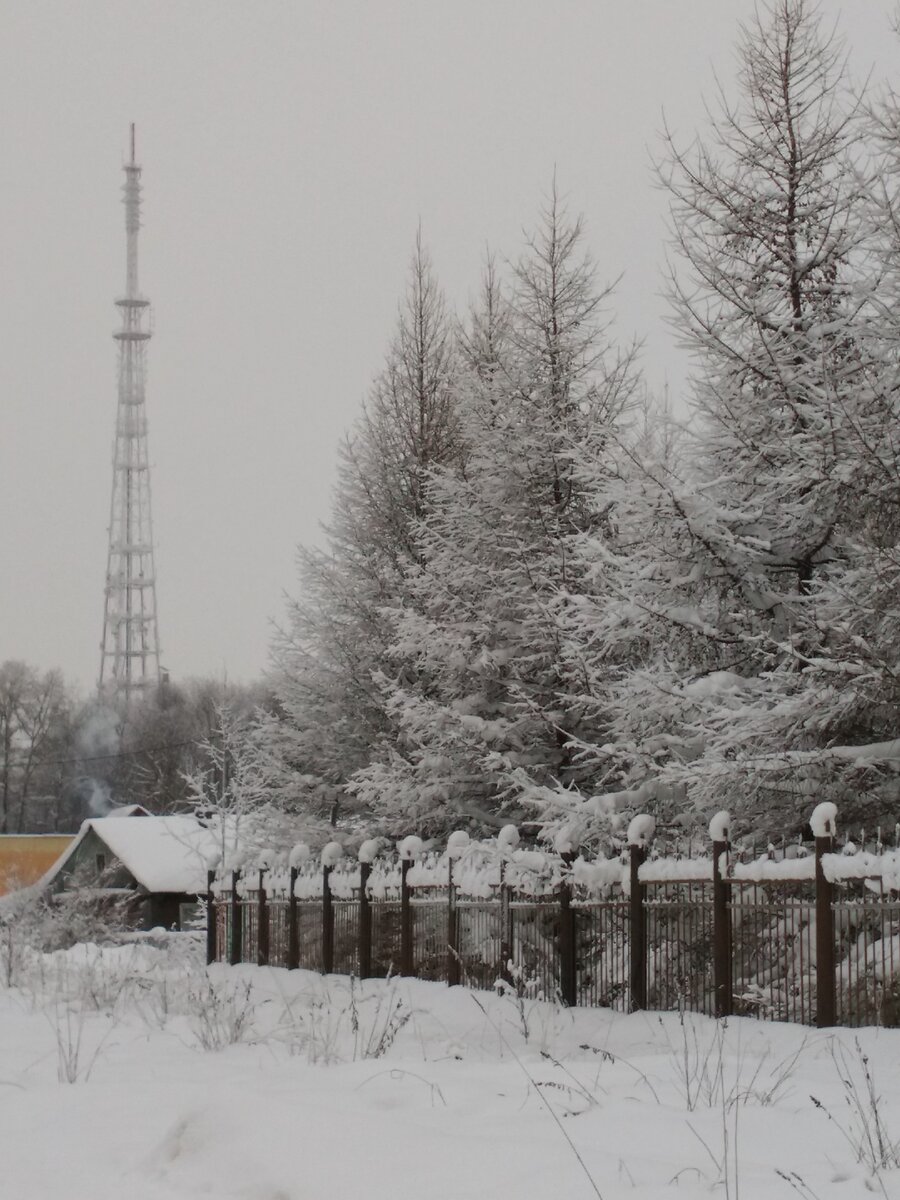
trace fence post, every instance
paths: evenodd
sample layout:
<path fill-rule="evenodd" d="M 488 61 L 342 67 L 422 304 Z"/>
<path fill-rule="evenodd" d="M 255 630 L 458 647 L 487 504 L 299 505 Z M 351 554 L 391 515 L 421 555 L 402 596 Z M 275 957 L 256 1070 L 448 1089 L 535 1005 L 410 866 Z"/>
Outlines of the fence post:
<path fill-rule="evenodd" d="M 323 974 L 333 974 L 334 956 L 334 915 L 330 882 L 330 875 L 333 868 L 328 865 L 323 865 L 322 886 L 322 968 Z"/>
<path fill-rule="evenodd" d="M 217 959 L 217 914 L 214 887 L 217 872 L 213 869 L 208 869 L 207 874 L 206 917 L 207 922 L 206 939 L 206 959 L 207 965 L 214 963 Z"/>
<path fill-rule="evenodd" d="M 729 841 L 715 839 L 712 844 L 713 866 L 713 959 L 715 1014 L 718 1018 L 730 1016 L 733 1010 L 731 900 L 731 884 L 727 882 L 722 870 L 722 861 L 729 852 Z"/>
<path fill-rule="evenodd" d="M 414 976 L 413 936 L 411 900 L 411 890 L 408 880 L 408 874 L 412 864 L 412 859 L 404 858 L 401 862 L 401 936 L 400 959 L 400 975 L 405 976 Z"/>
<path fill-rule="evenodd" d="M 447 963 L 446 973 L 448 985 L 452 986 L 460 984 L 462 974 L 461 970 L 459 924 L 459 915 L 457 907 L 457 895 L 454 880 L 454 865 L 466 852 L 470 843 L 469 834 L 464 830 L 456 830 L 448 836 L 446 851 L 448 875 L 447 882 Z"/>
<path fill-rule="evenodd" d="M 830 1028 L 836 1024 L 835 955 L 834 938 L 833 886 L 825 876 L 822 860 L 823 855 L 833 851 L 833 833 L 815 836 L 816 925 L 816 988 L 817 1004 L 816 1023 L 818 1028 Z"/>
<path fill-rule="evenodd" d="M 646 898 L 646 885 L 639 880 L 639 869 L 646 857 L 646 846 L 632 843 L 629 848 L 630 856 L 630 1010 L 635 1011 L 645 1009 L 647 1000 L 646 955 L 647 930 L 645 902 Z"/>
<path fill-rule="evenodd" d="M 447 921 L 447 981 L 449 986 L 454 986 L 460 983 L 461 974 L 460 969 L 458 915 L 456 904 L 456 891 L 453 879 L 454 859 L 448 855 L 448 898 Z"/>
<path fill-rule="evenodd" d="M 498 835 L 500 917 L 501 927 L 501 937 L 500 941 L 501 961 L 500 978 L 508 984 L 513 985 L 514 969 L 511 964 L 514 956 L 514 933 L 511 903 L 511 890 L 506 878 L 506 862 L 519 844 L 520 838 L 518 828 L 513 824 L 508 824 L 501 829 Z"/>
<path fill-rule="evenodd" d="M 288 921 L 287 969 L 295 969 L 299 968 L 299 932 L 297 899 L 295 893 L 295 887 L 299 869 L 295 866 L 291 866 L 289 870 Z"/>
<path fill-rule="evenodd" d="M 238 893 L 238 888 L 240 877 L 240 870 L 235 868 L 232 872 L 232 880 L 230 904 L 231 914 L 231 944 L 229 950 L 229 963 L 234 966 L 242 961 L 242 910 Z"/>
<path fill-rule="evenodd" d="M 560 884 L 559 892 L 560 912 L 560 994 L 563 1004 L 573 1008 L 577 1003 L 577 957 L 576 946 L 577 942 L 576 913 L 572 906 L 572 890 L 571 877 L 567 874 Z M 560 854 L 567 872 L 577 855 L 573 850 Z"/>
<path fill-rule="evenodd" d="M 265 869 L 260 867 L 259 871 L 257 901 L 257 966 L 265 966 L 269 965 L 269 933 L 267 897 L 265 889 Z"/>
<path fill-rule="evenodd" d="M 367 887 L 371 871 L 371 863 L 367 861 L 360 861 L 360 887 L 359 896 L 358 951 L 360 979 L 370 978 L 372 974 L 372 914 L 371 901 L 368 895 Z"/>
<path fill-rule="evenodd" d="M 510 888 L 506 880 L 506 863 L 501 859 L 499 870 L 499 890 L 501 937 L 500 943 L 501 959 L 500 978 L 510 986 L 513 982 L 513 972 L 511 968 L 513 953 L 513 942 L 512 913 L 510 899 Z"/>

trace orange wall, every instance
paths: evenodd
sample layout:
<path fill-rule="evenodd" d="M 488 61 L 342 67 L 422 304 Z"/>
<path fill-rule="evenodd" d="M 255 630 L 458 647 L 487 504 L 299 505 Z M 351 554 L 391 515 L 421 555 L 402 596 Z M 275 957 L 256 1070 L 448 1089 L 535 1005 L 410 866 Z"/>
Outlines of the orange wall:
<path fill-rule="evenodd" d="M 73 840 L 72 835 L 0 835 L 0 895 L 34 883 L 49 869 Z"/>

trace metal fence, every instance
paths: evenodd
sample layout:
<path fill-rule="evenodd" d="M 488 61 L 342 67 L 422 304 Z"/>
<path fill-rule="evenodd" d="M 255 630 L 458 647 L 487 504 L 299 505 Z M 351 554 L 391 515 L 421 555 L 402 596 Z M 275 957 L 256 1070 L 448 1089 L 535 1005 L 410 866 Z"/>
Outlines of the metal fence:
<path fill-rule="evenodd" d="M 779 862 L 776 877 L 766 878 L 741 869 L 725 843 L 713 843 L 712 860 L 647 861 L 645 848 L 633 845 L 620 882 L 593 893 L 579 886 L 570 870 L 550 895 L 524 894 L 501 880 L 486 898 L 460 895 L 449 879 L 445 887 L 411 885 L 406 861 L 396 890 L 371 894 L 368 864 L 363 863 L 351 899 L 332 895 L 332 867 L 321 870 L 321 895 L 297 897 L 297 869 L 271 887 L 265 871 L 210 878 L 208 898 L 208 961 L 246 962 L 365 977 L 408 976 L 480 988 L 505 986 L 524 996 L 558 1000 L 567 1005 L 602 1006 L 622 1011 L 683 1009 L 717 1016 L 742 1015 L 820 1025 L 900 1025 L 900 890 L 888 886 L 879 871 L 848 880 L 825 871 L 834 847 L 828 837 L 816 839 L 815 859 Z"/>

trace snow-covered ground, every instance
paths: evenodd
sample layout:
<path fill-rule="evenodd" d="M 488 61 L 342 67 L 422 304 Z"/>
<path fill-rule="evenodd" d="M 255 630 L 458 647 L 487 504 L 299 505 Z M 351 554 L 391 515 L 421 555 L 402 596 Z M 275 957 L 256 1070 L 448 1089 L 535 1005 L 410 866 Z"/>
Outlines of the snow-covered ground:
<path fill-rule="evenodd" d="M 0 992 L 0 1195 L 21 1200 L 200 1200 L 319 1200 L 326 1197 L 403 1200 L 588 1198 L 804 1197 L 808 1200 L 900 1197 L 900 1167 L 876 1168 L 880 1136 L 900 1140 L 900 1029 L 827 1033 L 742 1019 L 720 1024 L 703 1017 L 565 1010 L 551 1004 L 406 980 L 365 983 L 273 969 L 215 967 L 207 974 L 193 952 L 141 945 L 100 950 L 82 947 L 22 965 L 18 985 Z M 866 1058 L 878 1099 L 869 1100 Z"/>

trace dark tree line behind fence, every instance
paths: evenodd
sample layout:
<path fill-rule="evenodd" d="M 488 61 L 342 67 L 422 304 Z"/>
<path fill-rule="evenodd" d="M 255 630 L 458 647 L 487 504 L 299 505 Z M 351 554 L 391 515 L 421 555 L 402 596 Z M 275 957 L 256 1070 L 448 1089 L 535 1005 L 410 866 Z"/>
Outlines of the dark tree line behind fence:
<path fill-rule="evenodd" d="M 816 837 L 814 855 L 793 857 L 769 853 L 760 860 L 742 861 L 723 836 L 713 841 L 711 858 L 650 857 L 646 838 L 635 838 L 620 860 L 587 865 L 573 853 L 558 856 L 556 873 L 536 887 L 523 887 L 516 854 L 500 855 L 474 891 L 459 867 L 464 855 L 450 853 L 423 872 L 410 855 L 372 884 L 380 864 L 362 860 L 350 873 L 328 858 L 321 869 L 303 865 L 210 873 L 208 900 L 208 958 L 367 977 L 395 974 L 482 988 L 501 986 L 570 1005 L 603 1006 L 625 1011 L 685 1009 L 717 1016 L 750 1015 L 819 1025 L 900 1024 L 900 852 L 877 846 L 875 851 L 835 853 L 833 816 Z"/>

